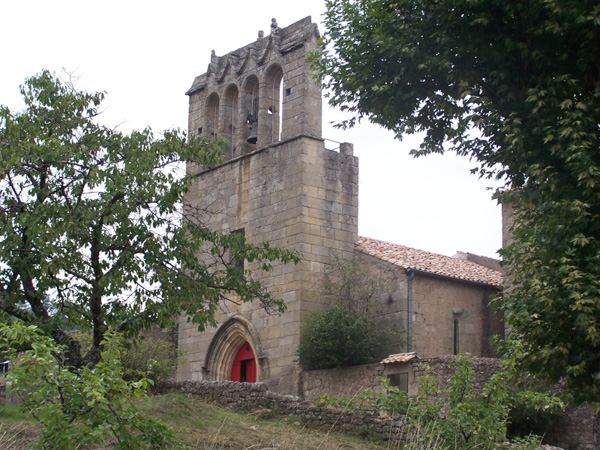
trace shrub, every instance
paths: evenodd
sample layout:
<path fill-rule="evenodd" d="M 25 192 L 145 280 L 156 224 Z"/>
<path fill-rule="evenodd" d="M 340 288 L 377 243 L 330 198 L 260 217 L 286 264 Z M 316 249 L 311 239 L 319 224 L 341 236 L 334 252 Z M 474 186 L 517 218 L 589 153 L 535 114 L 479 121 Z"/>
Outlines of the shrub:
<path fill-rule="evenodd" d="M 407 392 L 396 386 L 390 386 L 388 378 L 378 377 L 384 386 L 384 392 L 381 393 L 369 388 L 363 389 L 351 398 L 331 396 L 327 394 L 320 396 L 317 400 L 317 405 L 321 407 L 332 407 L 338 409 L 346 409 L 384 416 L 395 416 L 406 413 L 410 400 Z"/>
<path fill-rule="evenodd" d="M 184 448 L 177 443 L 171 430 L 153 418 L 144 417 L 139 410 L 129 399 L 133 397 L 144 397 L 148 382 L 145 378 L 130 382 L 124 380 L 120 357 L 121 347 L 119 336 L 108 333 L 104 342 L 100 361 L 92 368 L 87 367 L 77 368 L 66 365 L 61 350 L 52 339 L 44 335 L 34 326 L 0 324 L 0 349 L 8 353 L 15 362 L 13 369 L 8 376 L 11 392 L 20 397 L 24 407 L 43 427 L 38 444 L 33 448 L 48 449 L 106 448 L 125 449 L 169 449 Z M 19 353 L 12 349 L 28 347 L 27 351 Z"/>
<path fill-rule="evenodd" d="M 149 336 L 143 336 L 129 343 L 121 357 L 121 362 L 123 366 L 125 380 L 136 381 L 143 378 L 146 378 L 152 381 L 154 385 L 171 377 L 174 373 L 176 369 L 178 360 L 178 352 L 175 344 L 165 339 Z"/>
<path fill-rule="evenodd" d="M 178 360 L 178 356 L 177 346 L 172 342 L 168 340 L 149 333 L 145 333 L 140 336 L 123 341 L 123 347 L 120 353 L 120 362 L 122 366 L 124 379 L 128 381 L 138 381 L 144 378 L 152 381 L 152 386 L 173 376 L 177 366 Z M 91 347 L 91 334 L 88 332 L 77 331 L 71 335 L 79 341 L 85 351 Z"/>
<path fill-rule="evenodd" d="M 427 374 L 419 377 L 419 391 L 414 397 L 407 397 L 405 393 L 386 385 L 386 391 L 379 395 L 370 390 L 365 390 L 352 399 L 347 399 L 324 396 L 319 399 L 320 406 L 331 406 L 378 413 L 396 414 L 405 412 L 407 416 L 404 449 L 422 449 L 426 448 L 447 449 L 496 449 L 507 441 L 507 429 L 510 419 L 509 413 L 515 404 L 524 405 L 536 411 L 557 411 L 564 407 L 559 399 L 540 392 L 523 391 L 513 392 L 514 386 L 513 378 L 515 373 L 514 361 L 504 360 L 502 366 L 481 388 L 477 390 L 473 361 L 466 357 L 461 357 L 452 362 L 453 375 L 448 379 L 446 388 L 441 388 L 439 380 L 426 367 Z M 517 449 L 538 449 L 541 438 L 532 434 L 522 437 L 515 437 L 510 448 Z"/>
<path fill-rule="evenodd" d="M 559 412 L 555 409 L 544 409 L 536 408 L 525 402 L 517 401 L 513 406 L 509 412 L 508 437 L 525 437 L 532 434 L 538 435 L 542 435 L 547 432 L 560 416 Z"/>
<path fill-rule="evenodd" d="M 389 333 L 377 328 L 375 324 L 365 316 L 357 313 L 343 306 L 338 306 L 325 311 L 315 313 L 301 324 L 301 342 L 298 349 L 299 360 L 302 366 L 306 370 L 338 368 L 374 362 L 386 355 L 386 343 Z"/>

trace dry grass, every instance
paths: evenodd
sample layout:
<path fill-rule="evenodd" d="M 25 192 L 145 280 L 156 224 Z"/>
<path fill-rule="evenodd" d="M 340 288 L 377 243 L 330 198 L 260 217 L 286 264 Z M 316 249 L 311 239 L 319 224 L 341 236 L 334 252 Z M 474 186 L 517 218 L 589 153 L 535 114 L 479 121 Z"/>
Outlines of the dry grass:
<path fill-rule="evenodd" d="M 148 411 L 168 424 L 185 443 L 196 449 L 208 450 L 227 449 L 276 449 L 281 450 L 304 449 L 382 449 L 386 448 L 382 443 L 340 434 L 308 429 L 299 421 L 293 417 L 283 418 L 265 418 L 260 414 L 249 414 L 237 413 L 219 406 L 204 402 L 192 396 L 172 394 L 164 396 L 155 397 L 144 407 L 149 407 Z"/>
<path fill-rule="evenodd" d="M 246 450 L 266 450 L 270 449 L 285 450 L 315 449 L 324 450 L 373 450 L 390 448 L 384 443 L 337 433 L 330 433 L 307 428 L 295 418 L 266 418 L 264 414 L 251 414 L 237 413 L 217 405 L 202 401 L 195 397 L 181 394 L 169 394 L 162 396 L 156 396 L 141 404 L 148 414 L 158 418 L 173 428 L 181 440 L 194 449 L 207 450 L 241 449 Z M 10 414 L 0 414 L 0 449 L 15 450 L 25 449 L 34 442 L 39 431 L 39 426 L 24 419 L 17 410 Z"/>
<path fill-rule="evenodd" d="M 36 442 L 39 431 L 39 427 L 33 423 L 27 422 L 0 421 L 0 448 L 7 450 L 17 450 L 26 449 Z"/>

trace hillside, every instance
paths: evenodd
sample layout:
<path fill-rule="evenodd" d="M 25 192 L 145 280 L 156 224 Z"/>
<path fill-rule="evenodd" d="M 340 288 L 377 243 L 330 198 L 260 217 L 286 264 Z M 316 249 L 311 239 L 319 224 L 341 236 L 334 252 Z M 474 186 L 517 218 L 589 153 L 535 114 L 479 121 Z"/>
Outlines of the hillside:
<path fill-rule="evenodd" d="M 189 397 L 182 394 L 170 394 L 153 397 L 141 405 L 147 410 L 149 415 L 159 418 L 173 428 L 182 441 L 194 449 L 208 450 L 229 449 L 277 449 L 281 450 L 304 449 L 319 449 L 323 450 L 334 449 L 379 449 L 388 448 L 384 443 L 333 433 L 308 429 L 292 417 L 282 418 L 269 418 L 257 413 L 251 414 L 237 413 L 217 405 L 205 402 L 195 397 Z M 25 449 L 32 444 L 39 429 L 36 424 L 26 420 L 12 407 L 0 407 L 0 448 L 17 450 Z"/>

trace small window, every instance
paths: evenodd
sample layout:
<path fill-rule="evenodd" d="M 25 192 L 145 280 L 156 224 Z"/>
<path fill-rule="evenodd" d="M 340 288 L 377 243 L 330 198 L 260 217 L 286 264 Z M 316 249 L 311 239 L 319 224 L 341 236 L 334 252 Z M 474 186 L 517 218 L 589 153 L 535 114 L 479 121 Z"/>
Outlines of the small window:
<path fill-rule="evenodd" d="M 238 269 L 243 271 L 245 268 L 245 262 L 244 258 L 239 258 L 235 256 L 237 255 L 232 255 L 231 260 L 230 262 Z M 234 230 L 231 235 L 237 235 L 241 236 L 241 239 L 242 243 L 245 243 L 245 232 L 244 228 L 240 228 L 242 229 Z"/>
<path fill-rule="evenodd" d="M 405 373 L 400 373 L 387 376 L 388 381 L 390 386 L 398 387 L 401 391 L 408 392 L 408 372 L 403 372 Z"/>
<path fill-rule="evenodd" d="M 454 342 L 453 349 L 454 355 L 458 355 L 459 351 L 459 321 L 460 320 L 456 319 L 454 320 L 453 335 Z"/>

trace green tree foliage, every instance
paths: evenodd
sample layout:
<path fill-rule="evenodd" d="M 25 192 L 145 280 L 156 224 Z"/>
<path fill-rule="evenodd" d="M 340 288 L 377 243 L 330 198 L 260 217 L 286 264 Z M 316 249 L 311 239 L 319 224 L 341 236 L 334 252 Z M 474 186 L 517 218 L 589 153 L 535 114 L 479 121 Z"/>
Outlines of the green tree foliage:
<path fill-rule="evenodd" d="M 352 366 L 374 362 L 386 355 L 386 342 L 388 334 L 376 326 L 368 317 L 359 314 L 343 306 L 337 306 L 325 311 L 316 312 L 301 324 L 301 340 L 298 350 L 299 360 L 304 370 L 325 369 Z"/>
<path fill-rule="evenodd" d="M 165 339 L 148 336 L 142 336 L 134 340 L 125 350 L 121 355 L 121 362 L 124 372 L 124 378 L 127 380 L 138 380 L 144 378 L 152 381 L 154 385 L 170 378 L 174 375 L 179 360 L 177 348 L 176 344 Z"/>
<path fill-rule="evenodd" d="M 524 2 L 497 0 L 328 0 L 324 40 L 327 50 L 316 62 L 331 93 L 330 103 L 354 115 L 344 125 L 351 125 L 363 116 L 395 132 L 399 138 L 405 133 L 424 132 L 425 138 L 415 155 L 451 150 L 477 161 L 479 175 L 505 180 L 505 201 L 515 203 L 514 243 L 503 251 L 512 286 L 501 305 L 514 334 L 525 343 L 524 362 L 529 370 L 556 380 L 564 376 L 579 400 L 600 401 L 600 221 L 600 49 L 600 4 L 595 0 L 535 0 Z"/>
<path fill-rule="evenodd" d="M 0 309 L 5 320 L 19 319 L 27 324 L 34 324 L 64 348 L 67 364 L 75 368 L 98 363 L 107 331 L 112 330 L 132 335 L 152 324 L 168 325 L 178 313 L 185 313 L 201 328 L 211 323 L 219 301 L 234 292 L 239 301 L 259 300 L 267 308 L 283 308 L 283 304 L 271 297 L 252 276 L 251 272 L 227 263 L 230 255 L 258 262 L 262 270 L 270 270 L 272 261 L 290 262 L 299 260 L 294 254 L 262 244 L 246 244 L 240 236 L 213 232 L 203 225 L 206 213 L 184 202 L 193 178 L 181 172 L 182 163 L 215 164 L 221 149 L 216 141 L 186 137 L 178 131 L 168 131 L 158 138 L 148 129 L 127 135 L 98 124 L 96 120 L 104 94 L 82 92 L 45 71 L 26 81 L 21 90 L 26 107 L 18 114 L 0 106 Z M 92 332 L 92 348 L 83 354 L 78 342 L 65 331 L 75 327 Z"/>
<path fill-rule="evenodd" d="M 143 416 L 138 408 L 130 401 L 129 397 L 144 397 L 148 381 L 144 378 L 133 382 L 125 382 L 119 356 L 122 350 L 118 337 L 107 332 L 100 358 L 94 368 L 84 367 L 74 370 L 63 357 L 64 353 L 51 338 L 45 335 L 36 327 L 16 323 L 11 326 L 0 324 L 0 348 L 9 354 L 15 363 L 8 379 L 11 393 L 20 397 L 26 410 L 44 426 L 36 448 L 44 449 L 112 448 L 119 449 L 165 449 L 184 448 L 177 443 L 171 430 L 154 419 Z M 20 353 L 14 350 L 19 347 L 29 347 L 28 351 Z"/>

